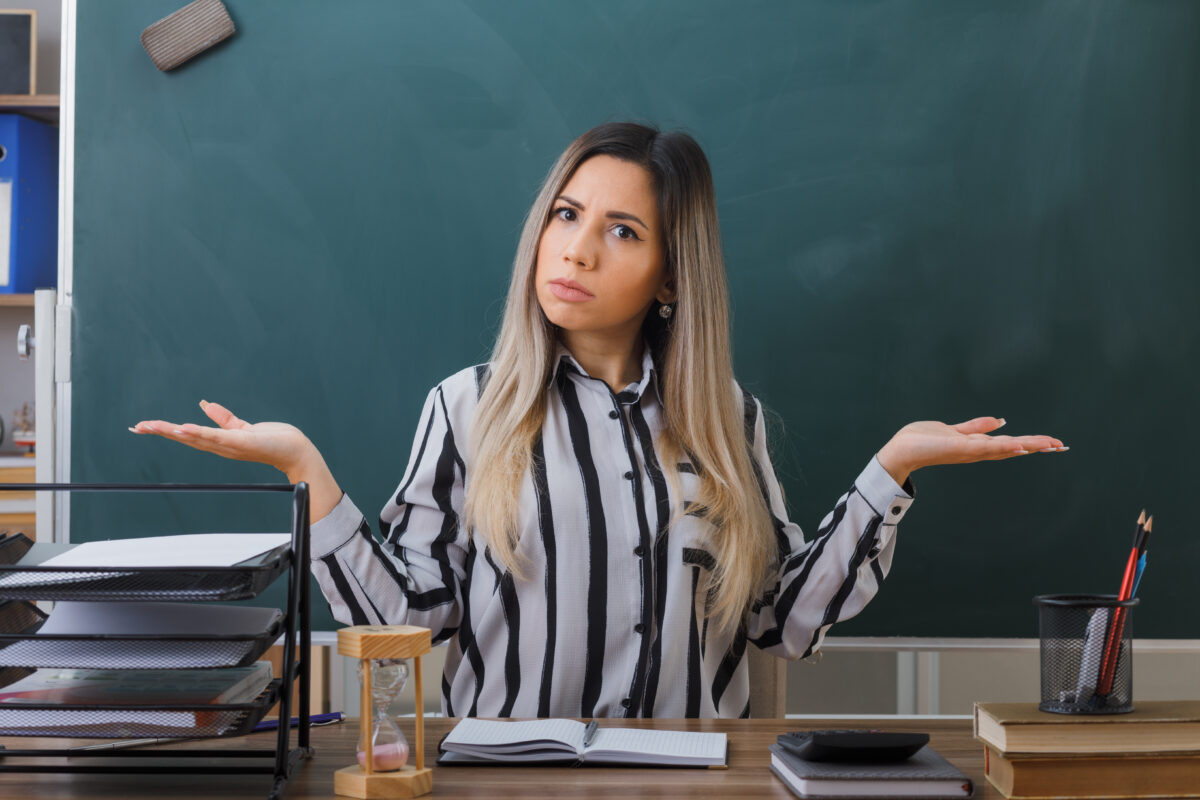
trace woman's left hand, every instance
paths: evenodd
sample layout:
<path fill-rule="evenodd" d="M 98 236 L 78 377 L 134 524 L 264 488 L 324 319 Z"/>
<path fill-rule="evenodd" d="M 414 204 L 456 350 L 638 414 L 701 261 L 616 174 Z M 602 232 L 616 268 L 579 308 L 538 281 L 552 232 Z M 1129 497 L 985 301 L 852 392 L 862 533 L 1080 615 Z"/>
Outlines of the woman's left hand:
<path fill-rule="evenodd" d="M 981 417 L 954 425 L 931 421 L 914 422 L 905 426 L 879 451 L 877 458 L 897 483 L 903 485 L 911 472 L 923 467 L 945 464 L 968 463 L 987 460 L 998 460 L 1038 452 L 1061 452 L 1067 450 L 1062 441 L 1054 437 L 1045 435 L 1011 436 L 1005 435 L 993 436 L 988 434 L 1005 425 L 1005 420 L 993 417 Z"/>

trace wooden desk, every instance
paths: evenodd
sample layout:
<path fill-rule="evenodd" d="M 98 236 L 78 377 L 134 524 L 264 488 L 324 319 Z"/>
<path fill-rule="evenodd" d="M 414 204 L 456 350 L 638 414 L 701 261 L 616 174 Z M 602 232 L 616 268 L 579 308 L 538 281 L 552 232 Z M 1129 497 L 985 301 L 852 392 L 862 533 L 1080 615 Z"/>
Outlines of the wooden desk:
<path fill-rule="evenodd" d="M 880 727 L 892 730 L 929 731 L 932 746 L 967 773 L 975 783 L 975 799 L 1002 798 L 983 776 L 983 747 L 971 737 L 970 721 L 895 722 L 886 719 L 870 720 L 610 720 L 601 725 L 729 732 L 730 736 L 730 769 L 722 770 L 622 768 L 508 767 L 435 767 L 434 800 L 548 797 L 681 798 L 794 798 L 770 771 L 768 746 L 780 732 L 805 728 Z M 77 774 L 0 774 L 0 798 L 16 800 L 66 798 L 220 798 L 224 800 L 265 800 L 270 787 L 269 776 L 224 776 L 215 774 L 179 776 L 135 775 L 124 777 Z M 287 792 L 288 800 L 333 797 L 333 771 L 354 763 L 358 729 L 357 721 L 311 731 L 317 757 L 300 767 Z M 456 720 L 427 718 L 427 765 L 436 759 L 436 744 Z M 215 743 L 227 747 L 239 742 L 255 748 L 271 746 L 271 735 L 261 734 Z M 7 747 L 29 746 L 33 740 L 2 739 Z M 66 742 L 42 739 L 37 746 L 60 746 Z M 411 743 L 412 720 L 400 723 Z M 156 748 L 199 747 L 201 743 Z"/>

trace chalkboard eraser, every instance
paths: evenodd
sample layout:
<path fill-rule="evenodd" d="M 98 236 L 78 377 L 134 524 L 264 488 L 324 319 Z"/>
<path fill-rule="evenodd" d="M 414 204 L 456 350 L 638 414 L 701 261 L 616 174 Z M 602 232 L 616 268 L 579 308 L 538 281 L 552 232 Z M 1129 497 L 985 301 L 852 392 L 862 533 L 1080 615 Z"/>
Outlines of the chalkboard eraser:
<path fill-rule="evenodd" d="M 141 42 L 152 60 L 160 71 L 169 71 L 231 36 L 235 31 L 234 23 L 221 0 L 197 0 L 147 27 L 141 34 Z"/>

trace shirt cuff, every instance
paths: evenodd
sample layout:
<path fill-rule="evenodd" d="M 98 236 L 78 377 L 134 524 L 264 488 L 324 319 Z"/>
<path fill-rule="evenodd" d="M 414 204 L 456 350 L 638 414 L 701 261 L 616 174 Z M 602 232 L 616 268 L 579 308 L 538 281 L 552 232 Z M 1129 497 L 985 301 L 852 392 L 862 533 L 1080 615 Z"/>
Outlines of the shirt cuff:
<path fill-rule="evenodd" d="M 364 520 L 364 516 L 352 501 L 347 494 L 343 494 L 339 502 L 330 513 L 310 526 L 310 548 L 313 560 L 327 555 L 339 548 L 352 538 Z"/>
<path fill-rule="evenodd" d="M 905 487 L 900 486 L 880 463 L 874 456 L 855 481 L 855 487 L 870 507 L 883 517 L 882 525 L 897 525 L 915 498 L 911 480 L 906 481 Z"/>

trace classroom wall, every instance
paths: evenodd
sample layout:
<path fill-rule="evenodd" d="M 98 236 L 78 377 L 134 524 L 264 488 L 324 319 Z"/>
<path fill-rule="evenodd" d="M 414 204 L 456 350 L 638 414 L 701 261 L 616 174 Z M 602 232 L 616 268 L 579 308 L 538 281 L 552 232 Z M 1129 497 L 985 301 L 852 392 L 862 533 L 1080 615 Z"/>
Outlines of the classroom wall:
<path fill-rule="evenodd" d="M 969 715 L 976 701 L 1037 702 L 1040 692 L 1040 655 L 1033 649 L 1023 652 L 927 652 L 910 654 L 917 667 L 915 676 L 901 667 L 904 657 L 889 651 L 828 651 L 817 663 L 795 662 L 788 664 L 787 715 L 890 715 L 899 713 Z M 1200 699 L 1200 653 L 1165 653 L 1143 652 L 1134 655 L 1134 699 L 1139 700 Z M 342 663 L 334 672 L 332 709 L 357 714 L 358 692 L 354 660 L 333 656 Z M 446 649 L 440 646 L 424 659 L 425 711 L 438 714 L 440 708 L 439 679 Z M 411 681 L 394 706 L 395 713 L 412 714 L 414 709 L 414 695 Z M 929 669 L 937 671 L 931 682 L 927 681 Z"/>

